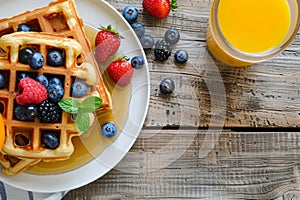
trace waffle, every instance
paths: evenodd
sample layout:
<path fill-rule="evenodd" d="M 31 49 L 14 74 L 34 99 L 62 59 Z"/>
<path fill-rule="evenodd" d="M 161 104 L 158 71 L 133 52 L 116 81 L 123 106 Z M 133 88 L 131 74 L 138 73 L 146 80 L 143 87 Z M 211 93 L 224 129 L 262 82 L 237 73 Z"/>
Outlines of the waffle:
<path fill-rule="evenodd" d="M 72 38 L 78 41 L 81 45 L 83 49 L 83 53 L 81 58 L 79 62 L 85 61 L 92 64 L 92 65 L 97 66 L 97 64 L 94 58 L 91 54 L 90 43 L 86 36 L 84 32 L 82 19 L 78 15 L 76 8 L 75 2 L 72 0 L 59 0 L 52 2 L 47 6 L 31 11 L 27 11 L 11 18 L 0 19 L 0 37 L 4 35 L 12 33 L 17 31 L 18 26 L 21 24 L 26 24 L 30 26 L 33 32 L 44 32 L 51 33 L 69 38 Z M 101 90 L 101 98 L 103 99 L 103 103 L 100 109 L 111 109 L 111 98 L 109 93 L 106 88 L 104 83 L 101 77 L 101 73 L 102 72 L 98 71 L 96 76 L 100 77 L 98 85 L 99 85 L 99 90 Z"/>
<path fill-rule="evenodd" d="M 76 79 L 83 79 L 88 85 L 88 92 L 87 96 L 95 95 L 100 97 L 103 101 L 101 107 L 96 111 L 96 115 L 91 114 L 91 119 L 96 118 L 99 122 L 102 114 L 111 111 L 112 107 L 111 98 L 101 76 L 101 73 L 93 56 L 92 56 L 89 42 L 85 35 L 82 21 L 79 17 L 73 0 L 59 0 L 49 4 L 48 6 L 25 12 L 12 17 L 0 20 L 0 70 L 9 81 L 5 84 L 5 88 L 0 91 L 0 106 L 5 121 L 6 129 L 6 139 L 5 144 L 0 155 L 0 161 L 3 166 L 3 172 L 7 175 L 15 175 L 24 171 L 29 167 L 36 164 L 42 160 L 46 162 L 53 162 L 68 159 L 75 149 L 71 140 L 73 136 L 79 136 L 83 133 L 77 131 L 73 118 L 70 114 L 63 112 L 60 123 L 42 123 L 37 119 L 25 122 L 16 120 L 12 111 L 14 111 L 16 90 L 16 80 L 19 73 L 24 72 L 35 73 L 35 75 L 44 75 L 47 77 L 58 76 L 63 80 L 65 93 L 63 99 L 70 98 L 71 83 Z M 46 64 L 39 70 L 33 70 L 27 65 L 21 64 L 18 60 L 19 51 L 25 47 L 30 47 L 38 51 L 46 57 L 47 52 L 52 48 L 62 50 L 65 55 L 65 66 L 59 67 L 54 69 Z M 56 149 L 47 149 L 41 143 L 41 135 L 46 131 L 51 131 L 59 136 L 60 140 L 59 145 Z M 28 24 L 31 28 L 33 32 L 15 32 L 20 24 Z"/>

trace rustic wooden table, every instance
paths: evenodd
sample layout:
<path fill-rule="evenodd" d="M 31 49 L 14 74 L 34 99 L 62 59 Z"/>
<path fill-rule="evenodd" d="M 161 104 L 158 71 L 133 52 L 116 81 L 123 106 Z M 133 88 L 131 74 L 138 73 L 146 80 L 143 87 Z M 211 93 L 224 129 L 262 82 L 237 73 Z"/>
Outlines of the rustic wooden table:
<path fill-rule="evenodd" d="M 173 52 L 178 49 L 186 49 L 191 57 L 186 65 L 176 65 L 171 57 L 166 63 L 155 62 L 153 52 L 147 52 L 151 81 L 151 94 L 149 110 L 142 132 L 126 158 L 114 169 L 98 180 L 81 188 L 70 191 L 63 200 L 86 199 L 240 199 L 300 199 L 300 136 L 299 132 L 300 118 L 300 37 L 298 34 L 293 44 L 280 55 L 270 61 L 248 67 L 240 68 L 226 66 L 213 59 L 208 52 L 205 38 L 211 0 L 178 0 L 179 9 L 172 11 L 169 17 L 161 20 L 155 19 L 144 12 L 140 0 L 123 1 L 117 0 L 106 0 L 120 12 L 127 5 L 135 5 L 140 11 L 138 21 L 145 25 L 147 33 L 152 35 L 156 39 L 162 38 L 166 30 L 171 27 L 175 27 L 181 31 L 181 40 L 173 48 Z M 158 88 L 159 81 L 166 77 L 171 77 L 175 82 L 176 88 L 173 94 L 168 97 L 161 95 Z"/>

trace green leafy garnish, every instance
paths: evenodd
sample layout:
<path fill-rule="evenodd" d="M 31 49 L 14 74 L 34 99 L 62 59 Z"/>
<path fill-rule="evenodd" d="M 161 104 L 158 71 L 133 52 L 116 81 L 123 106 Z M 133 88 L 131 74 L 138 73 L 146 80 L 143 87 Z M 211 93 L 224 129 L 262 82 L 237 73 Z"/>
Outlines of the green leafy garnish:
<path fill-rule="evenodd" d="M 86 98 L 80 103 L 79 101 L 78 101 L 72 98 L 64 99 L 58 102 L 58 104 L 61 108 L 63 110 L 71 114 L 76 114 L 76 120 L 75 118 L 76 125 L 79 130 L 83 132 L 87 131 L 90 125 L 90 120 L 89 113 L 91 113 L 98 109 L 101 105 L 103 101 L 101 98 L 95 96 L 91 96 Z"/>

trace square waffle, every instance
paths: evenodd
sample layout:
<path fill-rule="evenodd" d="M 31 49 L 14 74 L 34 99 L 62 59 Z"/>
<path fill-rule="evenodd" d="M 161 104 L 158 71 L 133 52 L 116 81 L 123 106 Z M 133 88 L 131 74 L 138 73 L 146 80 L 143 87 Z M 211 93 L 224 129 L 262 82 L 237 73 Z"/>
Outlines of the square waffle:
<path fill-rule="evenodd" d="M 85 35 L 82 21 L 79 17 L 73 0 L 59 0 L 49 4 L 48 6 L 25 12 L 12 17 L 0 20 L 0 71 L 8 81 L 5 84 L 5 88 L 0 90 L 0 107 L 5 121 L 6 129 L 6 140 L 0 156 L 0 161 L 3 166 L 3 172 L 8 175 L 15 175 L 21 173 L 29 167 L 41 161 L 52 162 L 60 160 L 68 159 L 75 149 L 70 138 L 83 134 L 77 131 L 73 118 L 69 113 L 62 112 L 62 116 L 60 121 L 56 123 L 41 123 L 37 118 L 31 121 L 20 121 L 15 118 L 13 111 L 16 104 L 17 78 L 20 73 L 24 72 L 31 73 L 35 75 L 43 75 L 47 77 L 58 76 L 63 82 L 65 93 L 63 99 L 71 97 L 71 86 L 75 79 L 80 79 L 85 81 L 88 85 L 88 92 L 87 96 L 98 96 L 104 101 L 98 110 L 95 118 L 99 121 L 102 113 L 109 112 L 112 107 L 110 95 L 104 83 L 99 69 L 93 55 L 92 56 L 89 42 Z M 27 65 L 20 63 L 18 57 L 20 50 L 25 47 L 30 47 L 37 50 L 46 58 L 49 49 L 58 49 L 64 52 L 65 59 L 64 66 L 54 68 L 46 64 L 39 70 L 33 70 Z M 49 149 L 41 144 L 41 135 L 46 131 L 50 131 L 59 136 L 59 146 L 54 149 Z M 31 27 L 32 32 L 17 32 L 17 29 L 20 24 L 25 24 Z"/>
<path fill-rule="evenodd" d="M 63 37 L 72 38 L 78 41 L 82 45 L 83 51 L 82 57 L 80 58 L 81 62 L 84 60 L 94 66 L 98 66 L 93 56 L 91 56 L 91 52 L 90 43 L 85 34 L 83 26 L 83 21 L 79 16 L 77 12 L 76 7 L 74 0 L 58 0 L 54 2 L 51 2 L 48 6 L 36 9 L 32 11 L 28 11 L 17 15 L 11 18 L 0 19 L 0 37 L 4 35 L 16 32 L 20 24 L 26 24 L 30 26 L 33 32 L 45 32 L 63 36 Z M 97 76 L 101 78 L 100 79 L 98 85 L 101 92 L 101 98 L 103 99 L 103 103 L 100 109 L 111 109 L 111 98 L 109 93 L 106 88 L 102 78 L 99 70 Z M 0 55 L 1 57 L 6 56 L 3 52 Z"/>

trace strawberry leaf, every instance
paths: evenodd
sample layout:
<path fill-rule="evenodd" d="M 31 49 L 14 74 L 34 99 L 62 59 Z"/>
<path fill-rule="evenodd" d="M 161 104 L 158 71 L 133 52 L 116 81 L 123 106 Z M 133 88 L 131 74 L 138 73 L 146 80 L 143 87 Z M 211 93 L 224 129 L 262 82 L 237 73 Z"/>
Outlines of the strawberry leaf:
<path fill-rule="evenodd" d="M 106 26 L 108 27 L 101 26 L 100 29 L 100 30 L 109 31 L 115 34 L 122 39 L 124 39 L 124 37 L 122 35 L 121 36 L 117 30 L 113 29 L 111 25 Z"/>
<path fill-rule="evenodd" d="M 71 114 L 74 114 L 78 112 L 79 107 L 80 103 L 78 101 L 71 98 L 67 99 L 64 99 L 58 102 L 58 104 L 61 108 L 63 110 Z"/>
<path fill-rule="evenodd" d="M 174 10 L 178 8 L 177 1 L 178 0 L 171 0 L 171 9 Z"/>
<path fill-rule="evenodd" d="M 76 124 L 77 127 L 80 131 L 85 132 L 89 129 L 90 124 L 90 120 L 89 113 L 80 112 L 80 110 L 77 115 L 75 120 Z"/>

